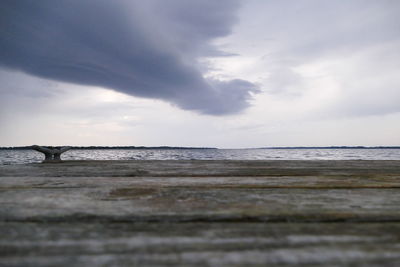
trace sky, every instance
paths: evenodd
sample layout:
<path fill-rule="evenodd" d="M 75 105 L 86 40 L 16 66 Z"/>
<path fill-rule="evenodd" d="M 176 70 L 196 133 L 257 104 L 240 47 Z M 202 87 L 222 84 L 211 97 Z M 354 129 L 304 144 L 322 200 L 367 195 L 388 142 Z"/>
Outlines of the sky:
<path fill-rule="evenodd" d="M 85 0 L 17 0 L 2 0 L 0 4 L 0 146 L 46 145 L 159 146 L 163 145 L 229 148 L 245 148 L 279 146 L 400 146 L 400 7 L 400 1 L 394 0 L 201 0 Z"/>

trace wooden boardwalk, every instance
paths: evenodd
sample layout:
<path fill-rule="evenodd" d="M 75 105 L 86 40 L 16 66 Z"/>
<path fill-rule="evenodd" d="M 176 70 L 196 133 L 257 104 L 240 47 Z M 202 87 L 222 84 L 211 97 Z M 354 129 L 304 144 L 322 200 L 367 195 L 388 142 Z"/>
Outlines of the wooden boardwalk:
<path fill-rule="evenodd" d="M 0 166 L 0 266 L 231 266 L 400 266 L 400 161 L 191 161 L 68 161 L 58 164 L 35 164 Z"/>

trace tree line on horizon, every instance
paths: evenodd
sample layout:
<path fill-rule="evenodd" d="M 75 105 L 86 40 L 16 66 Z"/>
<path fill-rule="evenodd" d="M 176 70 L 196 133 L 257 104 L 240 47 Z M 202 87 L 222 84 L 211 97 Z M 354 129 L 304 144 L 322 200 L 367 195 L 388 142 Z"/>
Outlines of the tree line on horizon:
<path fill-rule="evenodd" d="M 149 146 L 151 147 L 143 146 L 71 146 L 71 149 L 91 150 L 96 149 L 219 149 L 212 147 L 187 147 L 165 146 Z M 375 146 L 371 147 L 367 146 L 290 146 L 288 147 L 270 147 L 248 148 L 249 149 L 400 149 L 400 146 Z M 0 147 L 0 150 L 23 150 L 32 149 L 32 146 L 12 146 L 8 147 Z"/>

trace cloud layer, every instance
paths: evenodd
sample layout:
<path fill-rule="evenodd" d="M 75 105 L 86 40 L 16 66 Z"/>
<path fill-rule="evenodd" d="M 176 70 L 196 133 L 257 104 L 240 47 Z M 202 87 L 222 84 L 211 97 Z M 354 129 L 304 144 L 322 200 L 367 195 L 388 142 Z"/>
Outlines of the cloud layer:
<path fill-rule="evenodd" d="M 373 0 L 332 1 L 324 0 L 268 1 L 248 0 L 241 8 L 241 22 L 235 29 L 235 33 L 225 38 L 233 48 L 228 47 L 232 52 L 248 56 L 252 61 L 247 70 L 241 70 L 233 75 L 246 71 L 247 75 L 240 76 L 260 83 L 265 93 L 275 100 L 267 106 L 286 104 L 292 114 L 299 113 L 298 109 L 294 111 L 293 103 L 301 104 L 311 117 L 317 114 L 326 117 L 368 116 L 400 112 L 400 78 L 399 74 L 400 62 L 400 1 L 386 0 L 377 1 Z M 229 71 L 229 64 L 225 64 L 224 74 Z M 228 61 L 232 58 L 219 58 L 220 61 Z"/>
<path fill-rule="evenodd" d="M 6 0 L 1 3 L 0 19 L 2 27 L 0 29 L 0 66 L 25 72 L 40 77 L 79 84 L 104 87 L 135 96 L 165 100 L 187 110 L 194 110 L 202 113 L 216 115 L 236 113 L 247 107 L 252 94 L 257 91 L 256 86 L 249 82 L 238 79 L 222 81 L 203 78 L 198 59 L 207 56 L 225 56 L 224 52 L 218 50 L 209 43 L 214 39 L 228 35 L 236 19 L 238 2 L 230 0 L 215 1 L 211 0 L 197 1 L 175 0 L 166 1 L 158 0 L 139 1 L 117 0 L 58 1 L 46 0 L 37 1 L 29 0 Z"/>

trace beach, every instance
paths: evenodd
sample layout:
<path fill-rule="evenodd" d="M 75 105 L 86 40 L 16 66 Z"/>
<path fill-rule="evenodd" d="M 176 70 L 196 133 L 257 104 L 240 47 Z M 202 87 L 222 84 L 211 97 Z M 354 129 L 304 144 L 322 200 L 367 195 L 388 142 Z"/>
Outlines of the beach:
<path fill-rule="evenodd" d="M 271 160 L 179 160 L 99 161 L 65 161 L 61 163 L 5 165 L 0 166 L 0 248 L 0 263 L 6 266 L 82 266 L 148 265 L 232 266 L 267 265 L 364 266 L 396 266 L 400 261 L 400 161 L 392 160 Z"/>

